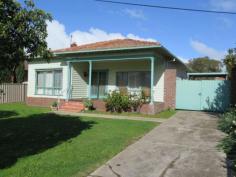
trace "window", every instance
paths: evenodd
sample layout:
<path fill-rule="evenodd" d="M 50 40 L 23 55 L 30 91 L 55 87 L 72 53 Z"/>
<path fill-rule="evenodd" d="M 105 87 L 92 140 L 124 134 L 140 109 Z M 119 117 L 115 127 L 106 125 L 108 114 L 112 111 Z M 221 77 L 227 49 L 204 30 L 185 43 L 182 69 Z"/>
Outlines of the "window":
<path fill-rule="evenodd" d="M 61 95 L 62 85 L 62 70 L 47 70 L 43 71 L 37 71 L 36 74 L 36 94 L 45 95 L 49 95 L 54 96 Z"/>
<path fill-rule="evenodd" d="M 116 77 L 116 82 L 118 87 L 124 87 L 135 88 L 146 87 L 150 87 L 150 72 L 148 71 L 137 71 L 135 72 L 117 72 Z"/>
<path fill-rule="evenodd" d="M 128 72 L 117 72 L 116 78 L 117 84 L 117 86 L 121 87 L 125 87 L 128 86 Z"/>

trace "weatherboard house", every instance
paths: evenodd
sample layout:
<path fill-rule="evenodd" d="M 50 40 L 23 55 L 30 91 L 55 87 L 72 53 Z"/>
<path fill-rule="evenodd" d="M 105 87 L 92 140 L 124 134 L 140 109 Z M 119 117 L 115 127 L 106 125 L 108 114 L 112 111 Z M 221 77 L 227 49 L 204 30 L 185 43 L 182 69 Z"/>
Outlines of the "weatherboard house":
<path fill-rule="evenodd" d="M 113 40 L 77 46 L 75 43 L 68 48 L 53 51 L 54 57 L 49 61 L 42 59 L 30 62 L 28 66 L 28 81 L 27 104 L 41 106 L 50 106 L 55 101 L 59 100 L 64 110 L 80 111 L 82 108 L 82 101 L 86 99 L 92 100 L 95 108 L 102 111 L 106 110 L 104 100 L 109 92 L 122 88 L 126 88 L 128 92 L 140 92 L 142 88 L 148 90 L 150 94 L 150 103 L 142 106 L 141 112 L 146 113 L 154 113 L 169 108 L 175 108 L 176 88 L 176 79 L 182 79 L 187 78 L 187 68 L 181 61 L 158 42 L 141 41 L 130 39 L 116 39 Z"/>

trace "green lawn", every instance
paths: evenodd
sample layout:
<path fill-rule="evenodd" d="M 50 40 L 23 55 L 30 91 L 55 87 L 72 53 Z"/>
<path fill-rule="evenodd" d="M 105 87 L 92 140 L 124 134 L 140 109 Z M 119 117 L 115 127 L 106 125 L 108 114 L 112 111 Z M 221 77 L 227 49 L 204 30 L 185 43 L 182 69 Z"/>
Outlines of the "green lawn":
<path fill-rule="evenodd" d="M 168 110 L 163 111 L 159 113 L 152 115 L 143 114 L 139 113 L 131 112 L 124 112 L 120 113 L 112 112 L 103 112 L 94 110 L 90 111 L 85 111 L 85 113 L 103 114 L 115 115 L 126 116 L 140 117 L 149 118 L 165 118 L 165 119 L 169 118 L 174 115 L 177 111 L 172 109 L 168 109 Z"/>
<path fill-rule="evenodd" d="M 50 113 L 48 109 L 42 108 L 31 107 L 21 104 L 1 104 L 0 109 L 0 176 L 7 177 L 58 177 L 85 176 L 119 152 L 129 144 L 138 139 L 157 125 L 156 123 L 138 121 L 102 119 L 83 117 L 61 116 Z"/>

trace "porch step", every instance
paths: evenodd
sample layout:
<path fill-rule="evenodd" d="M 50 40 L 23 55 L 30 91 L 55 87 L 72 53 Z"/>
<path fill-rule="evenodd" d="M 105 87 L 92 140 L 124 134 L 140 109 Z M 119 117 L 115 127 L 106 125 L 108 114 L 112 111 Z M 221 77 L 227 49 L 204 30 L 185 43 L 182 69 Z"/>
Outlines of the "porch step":
<path fill-rule="evenodd" d="M 62 103 L 59 107 L 59 111 L 63 111 L 74 112 L 82 112 L 80 111 L 84 110 L 84 106 L 82 102 L 70 101 Z"/>
<path fill-rule="evenodd" d="M 79 108 L 82 109 L 85 107 L 82 105 L 61 105 L 60 108 L 71 108 L 74 109 L 72 108 L 77 109 Z"/>
<path fill-rule="evenodd" d="M 71 105 L 76 106 L 81 106 L 82 105 L 83 107 L 83 103 L 81 102 L 71 101 L 67 101 L 69 102 L 64 102 L 63 106 L 64 105 L 66 105 L 73 106 Z"/>

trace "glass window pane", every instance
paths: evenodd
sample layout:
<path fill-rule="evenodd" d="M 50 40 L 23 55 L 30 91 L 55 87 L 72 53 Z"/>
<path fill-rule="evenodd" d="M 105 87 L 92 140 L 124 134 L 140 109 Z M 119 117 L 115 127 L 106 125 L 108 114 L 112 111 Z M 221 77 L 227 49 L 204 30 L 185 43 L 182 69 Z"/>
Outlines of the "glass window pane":
<path fill-rule="evenodd" d="M 54 72 L 54 88 L 62 88 L 62 71 L 57 70 L 57 71 Z"/>
<path fill-rule="evenodd" d="M 150 72 L 142 71 L 138 71 L 140 72 L 129 72 L 128 77 L 129 83 L 128 81 L 128 86 L 131 88 L 149 87 L 150 87 Z"/>
<path fill-rule="evenodd" d="M 45 87 L 48 88 L 52 88 L 53 86 L 53 72 L 52 71 L 48 71 L 47 73 L 46 71 L 45 80 Z"/>
<path fill-rule="evenodd" d="M 138 82 L 140 81 L 139 74 L 139 72 L 129 72 L 128 76 L 129 78 L 128 79 L 129 83 L 128 84 L 130 88 L 138 88 L 140 86 Z"/>
<path fill-rule="evenodd" d="M 43 94 L 43 88 L 37 88 L 37 94 Z"/>
<path fill-rule="evenodd" d="M 44 72 L 37 72 L 37 86 L 39 87 L 43 87 L 44 79 Z"/>
<path fill-rule="evenodd" d="M 128 86 L 128 72 L 117 72 L 116 77 L 117 86 L 120 87 Z"/>
<path fill-rule="evenodd" d="M 51 70 L 53 71 L 38 71 L 37 74 L 37 90 L 37 94 L 54 95 L 59 95 L 61 94 L 62 84 L 62 70 L 54 70 L 56 71 Z"/>
<path fill-rule="evenodd" d="M 53 89 L 51 88 L 46 88 L 45 91 L 45 95 L 53 95 Z"/>
<path fill-rule="evenodd" d="M 61 89 L 56 89 L 58 88 L 54 89 L 54 95 L 61 95 L 62 93 L 61 94 Z"/>
<path fill-rule="evenodd" d="M 143 86 L 146 87 L 150 88 L 151 82 L 151 76 L 150 72 L 145 72 L 144 77 L 144 81 L 145 81 Z"/>

